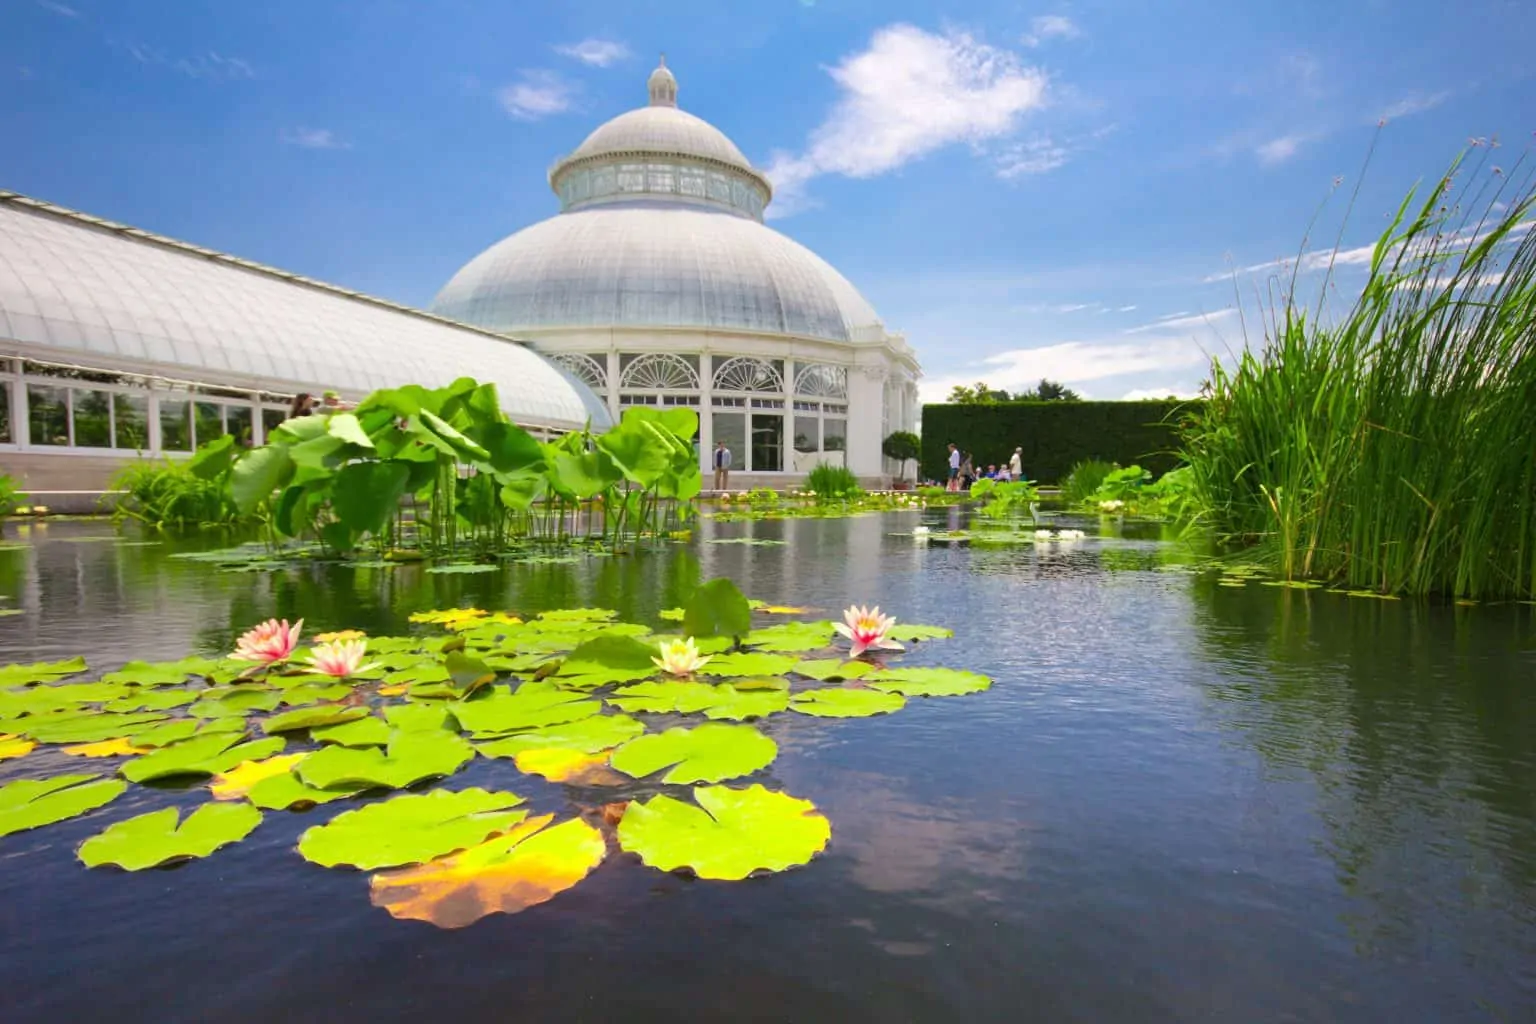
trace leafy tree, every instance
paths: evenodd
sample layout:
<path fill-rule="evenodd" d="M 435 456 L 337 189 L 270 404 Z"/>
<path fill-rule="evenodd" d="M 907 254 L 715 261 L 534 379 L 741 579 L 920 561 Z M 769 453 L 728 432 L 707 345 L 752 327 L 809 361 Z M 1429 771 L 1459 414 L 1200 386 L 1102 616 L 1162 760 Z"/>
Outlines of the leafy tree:
<path fill-rule="evenodd" d="M 949 399 L 949 403 L 962 404 L 992 404 L 1009 401 L 1010 397 L 1008 391 L 991 389 L 985 382 L 978 381 L 974 386 L 957 385 L 952 387 Z"/>
<path fill-rule="evenodd" d="M 1015 400 L 1024 401 L 1081 401 L 1081 397 L 1074 391 L 1058 382 L 1042 378 L 1036 388 L 1019 394 Z"/>
<path fill-rule="evenodd" d="M 894 431 L 884 441 L 882 447 L 883 454 L 888 458 L 898 461 L 901 465 L 901 474 L 905 475 L 905 462 L 920 458 L 920 438 L 915 433 L 904 431 Z"/>

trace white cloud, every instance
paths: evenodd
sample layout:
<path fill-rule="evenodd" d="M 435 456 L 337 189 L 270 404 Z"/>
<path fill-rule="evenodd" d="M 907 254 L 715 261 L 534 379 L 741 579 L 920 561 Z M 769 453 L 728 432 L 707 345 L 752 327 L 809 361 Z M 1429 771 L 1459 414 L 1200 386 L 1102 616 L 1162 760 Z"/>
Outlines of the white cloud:
<path fill-rule="evenodd" d="M 1444 90 L 1430 94 L 1412 93 L 1390 105 L 1380 113 L 1379 120 L 1392 120 L 1410 116 L 1430 110 L 1440 105 L 1451 96 L 1451 91 Z"/>
<path fill-rule="evenodd" d="M 554 48 L 557 53 L 569 57 L 589 66 L 605 68 L 630 56 L 630 51 L 627 45 L 619 41 L 588 38 L 574 44 L 562 45 Z"/>
<path fill-rule="evenodd" d="M 1119 312 L 1128 312 L 1136 310 L 1138 307 L 1135 305 L 1128 305 L 1119 307 L 1114 311 Z"/>
<path fill-rule="evenodd" d="M 574 103 L 575 87 L 555 73 L 543 70 L 525 70 L 520 72 L 522 81 L 504 86 L 497 93 L 497 98 L 506 113 L 518 120 L 532 121 L 569 110 Z"/>
<path fill-rule="evenodd" d="M 329 150 L 350 148 L 350 144 L 340 139 L 329 129 L 301 128 L 281 133 L 281 141 L 287 144 L 309 149 Z"/>
<path fill-rule="evenodd" d="M 910 25 L 898 24 L 877 30 L 867 49 L 847 56 L 828 72 L 840 90 L 836 103 L 800 153 L 773 153 L 767 172 L 777 195 L 769 216 L 783 216 L 805 207 L 804 188 L 810 180 L 829 173 L 862 179 L 882 174 L 955 143 L 977 144 L 1013 134 L 1023 116 L 1046 105 L 1047 77 L 1041 70 L 1024 65 L 1015 53 L 983 43 L 963 32 L 930 33 Z"/>
<path fill-rule="evenodd" d="M 61 3 L 53 2 L 53 0 L 37 0 L 38 6 L 60 16 L 72 19 L 76 19 L 80 18 L 80 12 L 73 8 Z"/>
<path fill-rule="evenodd" d="M 1031 47 L 1039 47 L 1049 40 L 1055 38 L 1070 40 L 1082 36 L 1082 31 L 1070 18 L 1060 15 L 1043 15 L 1032 19 L 1030 32 L 1025 34 L 1021 39 L 1022 44 Z"/>
<path fill-rule="evenodd" d="M 211 51 L 206 54 L 176 60 L 173 66 L 177 71 L 191 78 L 213 81 L 228 81 L 254 78 L 255 74 L 250 64 L 239 57 L 225 57 L 215 52 Z"/>
<path fill-rule="evenodd" d="M 1040 136 L 1030 140 L 1009 144 L 996 159 L 997 176 L 1006 180 L 1024 175 L 1045 173 L 1063 166 L 1068 161 L 1069 153 L 1066 147 L 1052 141 L 1049 137 Z"/>
<path fill-rule="evenodd" d="M 1146 387 L 1133 389 L 1121 395 L 1121 400 L 1126 401 L 1155 400 L 1168 398 L 1187 399 L 1198 397 L 1199 390 L 1180 385 L 1172 385 L 1165 387 Z"/>
<path fill-rule="evenodd" d="M 1336 250 L 1314 250 L 1302 253 L 1299 257 L 1286 257 L 1210 275 L 1202 279 L 1202 283 L 1228 282 L 1234 274 L 1243 275 L 1279 271 L 1288 275 L 1294 270 L 1301 275 L 1336 268 L 1369 267 L 1376 250 L 1376 242 L 1365 245 Z M 1489 236 L 1491 229 L 1486 228 L 1480 232 L 1473 230 L 1459 232 L 1439 242 L 1442 252 L 1460 252 L 1460 248 L 1448 249 L 1444 246 L 1472 247 Z M 1532 230 L 1536 220 L 1527 220 L 1513 225 L 1506 237 L 1509 241 L 1515 240 Z M 1395 260 L 1395 252 L 1386 257 Z"/>
<path fill-rule="evenodd" d="M 1296 155 L 1301 145 L 1305 141 L 1303 137 L 1296 135 L 1287 135 L 1270 140 L 1259 145 L 1255 149 L 1255 154 L 1261 163 L 1265 165 L 1273 165 L 1281 163 Z"/>
<path fill-rule="evenodd" d="M 1208 313 L 1182 314 L 1162 317 L 1152 323 L 1127 329 L 1124 333 L 1129 334 L 1152 332 L 1178 331 L 1187 328 L 1200 326 L 1213 327 L 1217 324 L 1237 316 L 1238 312 L 1235 308 L 1229 307 Z"/>

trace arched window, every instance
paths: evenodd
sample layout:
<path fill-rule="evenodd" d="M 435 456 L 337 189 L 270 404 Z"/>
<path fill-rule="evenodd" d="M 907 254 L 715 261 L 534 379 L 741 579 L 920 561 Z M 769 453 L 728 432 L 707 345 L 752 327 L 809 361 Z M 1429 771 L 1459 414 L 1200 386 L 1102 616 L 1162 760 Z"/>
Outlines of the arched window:
<path fill-rule="evenodd" d="M 550 355 L 551 360 L 570 371 L 573 375 L 587 384 L 600 395 L 606 395 L 607 377 L 605 359 L 582 353 L 562 352 Z"/>
<path fill-rule="evenodd" d="M 716 391 L 745 392 L 762 392 L 780 395 L 784 394 L 784 382 L 781 368 L 777 362 L 748 357 L 734 357 L 726 360 L 719 365 L 714 374 L 713 386 Z"/>
<path fill-rule="evenodd" d="M 796 396 L 847 399 L 847 368 L 821 364 L 806 364 L 799 367 L 796 375 L 795 390 Z"/>
<path fill-rule="evenodd" d="M 668 353 L 652 353 L 635 357 L 626 363 L 621 372 L 620 387 L 625 390 L 698 390 L 701 386 L 696 366 L 681 356 Z"/>

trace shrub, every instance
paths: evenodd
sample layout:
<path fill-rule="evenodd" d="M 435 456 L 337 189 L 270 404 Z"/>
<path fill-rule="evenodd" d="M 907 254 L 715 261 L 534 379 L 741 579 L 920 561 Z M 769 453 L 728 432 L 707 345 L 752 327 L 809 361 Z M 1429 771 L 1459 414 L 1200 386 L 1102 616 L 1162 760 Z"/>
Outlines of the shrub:
<path fill-rule="evenodd" d="M 15 512 L 20 503 L 21 493 L 16 480 L 8 474 L 0 473 L 0 516 L 8 516 Z"/>
<path fill-rule="evenodd" d="M 856 499 L 865 495 L 853 472 L 846 467 L 820 462 L 810 472 L 807 479 L 807 488 L 814 492 L 818 503 Z"/>
<path fill-rule="evenodd" d="M 1118 467 L 1107 461 L 1095 459 L 1087 459 L 1074 464 L 1065 478 L 1060 483 L 1061 499 L 1069 504 L 1079 504 L 1087 501 L 1100 486 L 1107 475 Z"/>
<path fill-rule="evenodd" d="M 897 461 L 900 465 L 900 475 L 904 477 L 907 462 L 921 458 L 921 439 L 914 433 L 903 431 L 894 431 L 883 441 L 882 452 L 886 457 Z"/>

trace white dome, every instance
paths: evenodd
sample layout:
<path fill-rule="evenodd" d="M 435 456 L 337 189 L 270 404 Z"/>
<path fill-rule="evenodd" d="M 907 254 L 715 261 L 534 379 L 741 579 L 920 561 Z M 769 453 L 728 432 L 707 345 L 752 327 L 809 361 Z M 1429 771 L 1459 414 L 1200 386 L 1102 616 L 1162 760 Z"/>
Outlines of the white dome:
<path fill-rule="evenodd" d="M 674 327 L 748 331 L 848 342 L 880 324 L 875 311 L 842 275 L 807 248 L 752 219 L 702 205 L 640 200 L 591 206 L 566 212 L 531 226 L 494 245 L 461 269 L 435 298 L 432 309 L 436 314 L 504 334 L 549 327 Z"/>
<path fill-rule="evenodd" d="M 624 154 L 640 154 L 693 157 L 717 161 L 748 171 L 754 170 L 749 161 L 726 135 L 707 122 L 673 106 L 656 105 L 635 109 L 614 118 L 595 129 L 559 166 L 591 158 Z"/>

